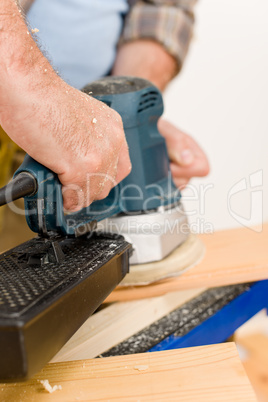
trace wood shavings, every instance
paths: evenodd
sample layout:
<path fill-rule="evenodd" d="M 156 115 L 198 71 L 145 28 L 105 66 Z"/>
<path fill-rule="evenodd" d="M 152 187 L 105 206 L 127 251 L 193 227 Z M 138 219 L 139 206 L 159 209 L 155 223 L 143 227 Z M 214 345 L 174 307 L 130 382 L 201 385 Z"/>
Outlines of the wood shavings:
<path fill-rule="evenodd" d="M 48 380 L 40 380 L 41 385 L 42 384 L 46 391 L 49 391 L 47 392 L 52 393 L 58 390 L 61 390 L 62 388 L 62 386 L 60 385 L 54 385 L 53 387 L 50 385 Z"/>
<path fill-rule="evenodd" d="M 31 29 L 31 31 L 34 35 L 34 33 L 38 33 L 39 31 L 39 29 L 35 28 L 33 29 Z"/>
<path fill-rule="evenodd" d="M 97 119 L 95 118 L 93 118 L 92 123 L 95 124 L 97 123 Z"/>
<path fill-rule="evenodd" d="M 147 365 L 138 365 L 134 366 L 134 369 L 140 371 L 144 371 L 148 369 L 150 367 Z"/>

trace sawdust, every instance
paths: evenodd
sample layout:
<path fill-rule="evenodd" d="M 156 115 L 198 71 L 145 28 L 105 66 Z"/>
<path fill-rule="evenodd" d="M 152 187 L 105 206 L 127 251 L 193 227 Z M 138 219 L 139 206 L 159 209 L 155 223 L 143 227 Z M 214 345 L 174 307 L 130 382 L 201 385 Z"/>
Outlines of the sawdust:
<path fill-rule="evenodd" d="M 137 365 L 133 367 L 135 368 L 133 369 L 140 371 L 145 371 L 150 367 L 147 365 Z"/>
<path fill-rule="evenodd" d="M 62 390 L 62 386 L 60 385 L 54 385 L 53 387 L 50 385 L 48 380 L 40 380 L 41 385 L 42 384 L 46 391 L 49 391 L 47 392 L 52 393 L 58 390 Z"/>

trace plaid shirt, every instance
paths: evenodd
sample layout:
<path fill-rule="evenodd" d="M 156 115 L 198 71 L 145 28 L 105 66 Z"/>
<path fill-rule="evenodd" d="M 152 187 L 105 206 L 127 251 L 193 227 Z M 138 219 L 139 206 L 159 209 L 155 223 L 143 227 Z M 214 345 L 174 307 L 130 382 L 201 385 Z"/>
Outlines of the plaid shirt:
<path fill-rule="evenodd" d="M 193 31 L 194 19 L 193 9 L 197 0 L 129 0 L 130 6 L 130 10 L 126 18 L 124 27 L 121 39 L 121 43 L 143 38 L 155 40 L 159 43 L 176 59 L 179 72 L 187 53 L 192 36 Z"/>
<path fill-rule="evenodd" d="M 192 36 L 193 31 L 194 17 L 193 11 L 196 0 L 128 0 L 130 8 L 125 20 L 124 27 L 120 41 L 121 44 L 130 41 L 140 39 L 152 39 L 159 43 L 176 59 L 179 72 L 187 53 Z M 20 0 L 22 7 L 26 10 L 30 7 L 34 0 Z"/>

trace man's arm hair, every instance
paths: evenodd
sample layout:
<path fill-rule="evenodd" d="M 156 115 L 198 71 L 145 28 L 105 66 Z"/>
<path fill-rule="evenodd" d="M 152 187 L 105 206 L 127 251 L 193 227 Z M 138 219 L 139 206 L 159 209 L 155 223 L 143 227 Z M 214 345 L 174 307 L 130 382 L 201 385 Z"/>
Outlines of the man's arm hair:
<path fill-rule="evenodd" d="M 30 8 L 34 1 L 35 0 L 17 0 L 18 4 L 24 12 L 26 14 Z"/>
<path fill-rule="evenodd" d="M 1 0 L 0 5 L 0 52 L 1 56 L 0 65 L 0 125 L 5 126 L 8 133 L 15 142 L 26 150 L 27 144 L 27 140 L 25 136 L 21 135 L 16 126 L 22 117 L 27 109 L 31 115 L 35 113 L 40 104 L 40 100 L 49 101 L 52 90 L 56 91 L 59 84 L 59 78 L 48 61 L 43 55 L 33 38 L 31 31 L 25 22 L 23 13 L 14 0 Z M 51 119 L 44 115 L 44 124 L 51 125 Z"/>
<path fill-rule="evenodd" d="M 1 0 L 0 7 L 0 48 L 1 60 L 0 65 L 1 77 L 5 77 L 5 80 L 1 79 L 1 84 L 4 85 L 5 81 L 9 86 L 16 78 L 19 74 L 21 79 L 29 79 L 30 72 L 34 69 L 40 69 L 42 65 L 43 67 L 51 70 L 51 67 L 48 62 L 43 56 L 32 36 L 32 33 L 25 21 L 23 12 L 14 0 Z"/>

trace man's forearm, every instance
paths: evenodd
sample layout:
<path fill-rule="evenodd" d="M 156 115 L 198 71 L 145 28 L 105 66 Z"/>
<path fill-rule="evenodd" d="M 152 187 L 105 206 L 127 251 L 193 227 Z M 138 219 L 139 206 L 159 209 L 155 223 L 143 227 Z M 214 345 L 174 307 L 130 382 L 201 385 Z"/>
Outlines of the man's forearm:
<path fill-rule="evenodd" d="M 48 62 L 43 56 L 32 37 L 26 25 L 21 11 L 14 0 L 1 0 L 0 9 L 0 46 L 1 58 L 0 69 L 2 80 L 1 78 L 0 96 L 3 95 L 6 86 L 11 86 L 16 81 L 18 76 L 24 83 L 28 83 L 31 79 L 30 74 L 35 70 L 42 71 L 42 67 L 51 69 Z"/>
<path fill-rule="evenodd" d="M 177 61 L 159 44 L 151 40 L 147 40 L 137 40 L 122 44 L 118 50 L 116 60 L 112 71 L 113 75 L 129 75 L 141 77 L 149 80 L 155 84 L 160 90 L 164 90 L 166 86 L 176 74 L 177 68 Z"/>
<path fill-rule="evenodd" d="M 39 122 L 48 126 L 53 124 L 52 119 L 43 114 L 40 120 L 33 121 L 32 117 L 40 107 L 41 103 L 47 104 L 55 98 L 58 86 L 64 86 L 63 82 L 57 75 L 34 41 L 21 13 L 14 0 L 1 0 L 0 7 L 0 52 L 1 56 L 0 69 L 0 123 L 14 141 L 29 153 L 34 146 L 34 140 L 33 136 L 37 135 Z"/>
<path fill-rule="evenodd" d="M 129 0 L 130 5 L 130 9 L 125 19 L 124 26 L 120 41 L 120 47 L 118 55 L 118 59 L 115 64 L 115 73 L 118 74 L 118 66 L 122 71 L 122 67 L 118 62 L 123 60 L 125 69 L 137 71 L 136 75 L 151 79 L 159 88 L 163 89 L 170 80 L 180 71 L 187 53 L 192 36 L 194 20 L 194 6 L 197 0 Z M 134 44 L 141 44 L 140 49 Z M 131 55 L 131 48 L 136 51 Z M 151 41 L 152 47 L 148 46 Z"/>
<path fill-rule="evenodd" d="M 21 11 L 14 0 L 1 0 L 0 9 L 0 52 L 1 56 L 0 71 L 1 76 L 0 89 L 0 110 L 1 112 L 7 101 L 7 93 L 10 93 L 10 98 L 12 98 L 12 102 L 22 100 L 27 101 L 23 93 L 23 89 L 29 91 L 39 89 L 46 86 L 49 81 L 57 79 L 57 75 L 34 41 L 22 15 Z"/>

